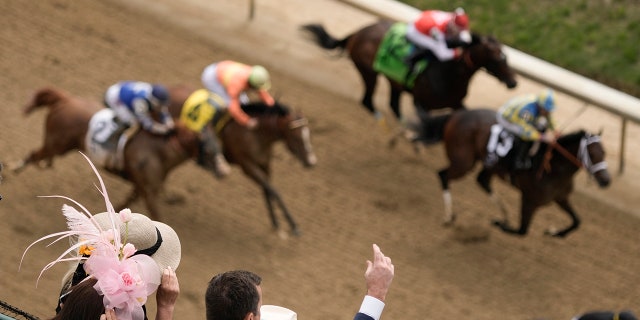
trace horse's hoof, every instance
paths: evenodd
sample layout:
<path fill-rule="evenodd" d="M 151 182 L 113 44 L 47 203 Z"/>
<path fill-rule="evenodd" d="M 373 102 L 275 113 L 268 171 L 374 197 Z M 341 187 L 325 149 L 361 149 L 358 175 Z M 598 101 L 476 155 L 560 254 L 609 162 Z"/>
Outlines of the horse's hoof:
<path fill-rule="evenodd" d="M 453 216 L 451 218 L 443 220 L 442 225 L 445 227 L 449 227 L 453 225 L 457 217 Z"/>
<path fill-rule="evenodd" d="M 288 233 L 286 231 L 282 230 L 277 230 L 278 237 L 282 239 L 283 240 L 287 240 L 289 237 Z"/>

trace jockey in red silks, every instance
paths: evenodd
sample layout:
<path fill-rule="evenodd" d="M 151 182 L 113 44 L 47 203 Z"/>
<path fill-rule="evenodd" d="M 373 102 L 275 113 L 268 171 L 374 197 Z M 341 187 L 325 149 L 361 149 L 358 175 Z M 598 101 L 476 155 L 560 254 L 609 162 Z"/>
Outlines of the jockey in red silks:
<path fill-rule="evenodd" d="M 471 35 L 469 29 L 469 19 L 465 12 L 461 7 L 452 12 L 436 10 L 429 10 L 425 11 L 413 22 L 409 24 L 406 37 L 416 47 L 406 60 L 409 67 L 409 73 L 411 73 L 417 61 L 427 56 L 431 56 L 440 61 L 447 61 L 461 56 L 462 52 L 461 46 L 471 43 Z"/>
<path fill-rule="evenodd" d="M 227 105 L 230 114 L 234 119 L 238 123 L 252 129 L 257 126 L 257 120 L 248 116 L 241 108 L 240 103 L 248 103 L 248 97 L 244 91 L 255 89 L 263 102 L 270 106 L 274 105 L 275 101 L 268 91 L 270 87 L 270 77 L 268 71 L 263 67 L 258 65 L 252 66 L 234 61 L 226 60 L 208 65 L 203 71 L 201 79 L 204 87 L 222 97 Z"/>

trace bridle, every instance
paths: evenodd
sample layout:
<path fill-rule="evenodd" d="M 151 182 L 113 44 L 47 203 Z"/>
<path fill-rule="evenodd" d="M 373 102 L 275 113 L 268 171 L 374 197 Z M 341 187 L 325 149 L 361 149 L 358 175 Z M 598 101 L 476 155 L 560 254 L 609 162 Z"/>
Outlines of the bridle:
<path fill-rule="evenodd" d="M 592 161 L 590 156 L 588 152 L 588 146 L 593 143 L 600 142 L 601 140 L 600 136 L 596 135 L 587 135 L 581 139 L 577 158 L 578 157 L 584 166 L 586 170 L 593 174 L 599 171 L 607 169 L 607 164 L 604 160 L 600 162 L 594 164 Z"/>
<path fill-rule="evenodd" d="M 581 138 L 577 156 L 572 154 L 559 144 L 556 142 L 550 144 L 545 154 L 544 161 L 538 173 L 538 177 L 541 177 L 542 171 L 550 171 L 551 150 L 555 149 L 576 166 L 579 168 L 583 167 L 592 175 L 599 171 L 607 169 L 607 164 L 605 160 L 599 162 L 594 164 L 588 152 L 588 146 L 601 140 L 600 136 L 587 134 Z"/>

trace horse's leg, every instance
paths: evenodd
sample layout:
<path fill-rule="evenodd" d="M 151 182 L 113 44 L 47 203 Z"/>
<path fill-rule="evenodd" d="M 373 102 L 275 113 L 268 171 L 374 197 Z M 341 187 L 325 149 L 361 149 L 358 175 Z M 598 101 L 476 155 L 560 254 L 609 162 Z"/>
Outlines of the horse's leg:
<path fill-rule="evenodd" d="M 363 80 L 365 87 L 365 92 L 361 102 L 364 107 L 371 113 L 378 116 L 376 112 L 375 108 L 373 104 L 373 96 L 377 83 L 377 73 L 368 66 L 362 66 L 356 63 L 356 66 Z"/>
<path fill-rule="evenodd" d="M 396 119 L 401 119 L 400 106 L 400 99 L 402 92 L 402 88 L 398 87 L 398 86 L 393 84 L 391 80 L 389 81 L 391 90 L 390 91 L 390 99 L 389 101 L 391 109 L 396 117 Z"/>
<path fill-rule="evenodd" d="M 21 172 L 25 169 L 27 165 L 33 163 L 37 164 L 46 159 L 46 162 L 44 167 L 48 168 L 52 167 L 53 159 L 52 160 L 53 155 L 44 147 L 36 151 L 32 151 L 28 156 L 21 160 L 14 161 L 8 164 L 8 168 L 16 174 Z"/>
<path fill-rule="evenodd" d="M 279 223 L 276 216 L 275 215 L 275 211 L 273 206 L 272 197 L 272 191 L 271 193 L 268 187 L 263 187 L 263 192 L 265 203 L 267 207 L 269 216 L 274 230 L 279 230 Z"/>
<path fill-rule="evenodd" d="M 269 172 L 268 167 L 262 168 L 253 164 L 240 164 L 245 175 L 258 184 L 262 188 L 270 219 L 272 223 L 272 227 L 277 231 L 279 228 L 279 224 L 271 201 L 275 201 L 281 210 L 290 226 L 292 233 L 296 236 L 300 234 L 297 224 L 284 203 L 279 194 L 269 182 Z"/>
<path fill-rule="evenodd" d="M 298 236 L 300 235 L 300 231 L 295 221 L 281 198 L 279 194 L 274 188 L 270 186 L 266 189 L 265 188 L 265 192 L 268 198 L 274 201 L 277 203 L 290 226 L 293 235 Z M 278 227 L 276 224 L 276 230 Z M 274 210 L 270 210 L 271 212 Z M 272 217 L 273 219 L 276 217 Z"/>
<path fill-rule="evenodd" d="M 500 228 L 503 231 L 507 233 L 512 234 L 523 236 L 527 234 L 530 223 L 536 208 L 532 201 L 527 198 L 522 193 L 521 198 L 521 212 L 520 227 L 517 229 L 510 227 L 506 221 L 494 221 L 494 224 Z"/>
<path fill-rule="evenodd" d="M 567 197 L 560 199 L 556 199 L 555 202 L 571 217 L 572 221 L 571 225 L 564 229 L 559 231 L 555 231 L 552 229 L 546 230 L 545 234 L 557 237 L 564 237 L 570 233 L 574 231 L 579 227 L 581 222 L 579 218 L 574 210 L 570 204 Z"/>
<path fill-rule="evenodd" d="M 452 209 L 452 197 L 449 188 L 449 181 L 457 179 L 462 177 L 473 168 L 475 161 L 473 154 L 466 152 L 459 153 L 452 152 L 449 148 L 450 146 L 446 145 L 448 158 L 450 163 L 448 167 L 439 171 L 438 174 L 443 192 L 444 207 L 445 209 L 444 224 L 449 225 L 453 223 L 456 217 Z"/>
<path fill-rule="evenodd" d="M 500 197 L 496 194 L 492 192 L 491 184 L 491 179 L 493 174 L 494 173 L 484 167 L 479 173 L 476 179 L 477 182 L 486 193 L 489 194 L 491 201 L 499 207 L 503 216 L 503 220 L 505 223 L 508 221 L 508 217 L 506 208 L 503 203 Z"/>
<path fill-rule="evenodd" d="M 443 192 L 444 210 L 445 211 L 443 224 L 447 225 L 451 225 L 454 221 L 456 217 L 455 216 L 452 209 L 452 200 L 451 195 L 449 190 L 449 186 L 448 167 L 447 169 L 443 169 L 438 172 L 438 174 Z"/>

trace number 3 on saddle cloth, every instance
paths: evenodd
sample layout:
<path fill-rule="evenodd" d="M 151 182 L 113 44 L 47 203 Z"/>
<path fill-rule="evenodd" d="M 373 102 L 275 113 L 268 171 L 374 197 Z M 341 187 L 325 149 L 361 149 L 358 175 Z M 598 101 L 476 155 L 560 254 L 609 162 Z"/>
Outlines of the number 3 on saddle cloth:
<path fill-rule="evenodd" d="M 503 159 L 507 157 L 512 149 L 515 141 L 515 136 L 511 133 L 506 130 L 502 126 L 498 124 L 494 124 L 491 128 L 491 133 L 487 145 L 487 155 L 484 161 L 484 165 L 487 167 L 493 167 L 498 163 L 500 159 Z"/>
<path fill-rule="evenodd" d="M 426 70 L 427 64 L 426 59 L 422 59 L 415 64 L 412 74 L 407 77 L 409 67 L 406 63 L 406 59 L 415 48 L 413 44 L 406 39 L 406 35 L 408 27 L 406 23 L 397 22 L 393 24 L 384 37 L 380 44 L 374 60 L 373 67 L 377 72 L 381 73 L 408 88 L 412 89 L 417 75 Z"/>

